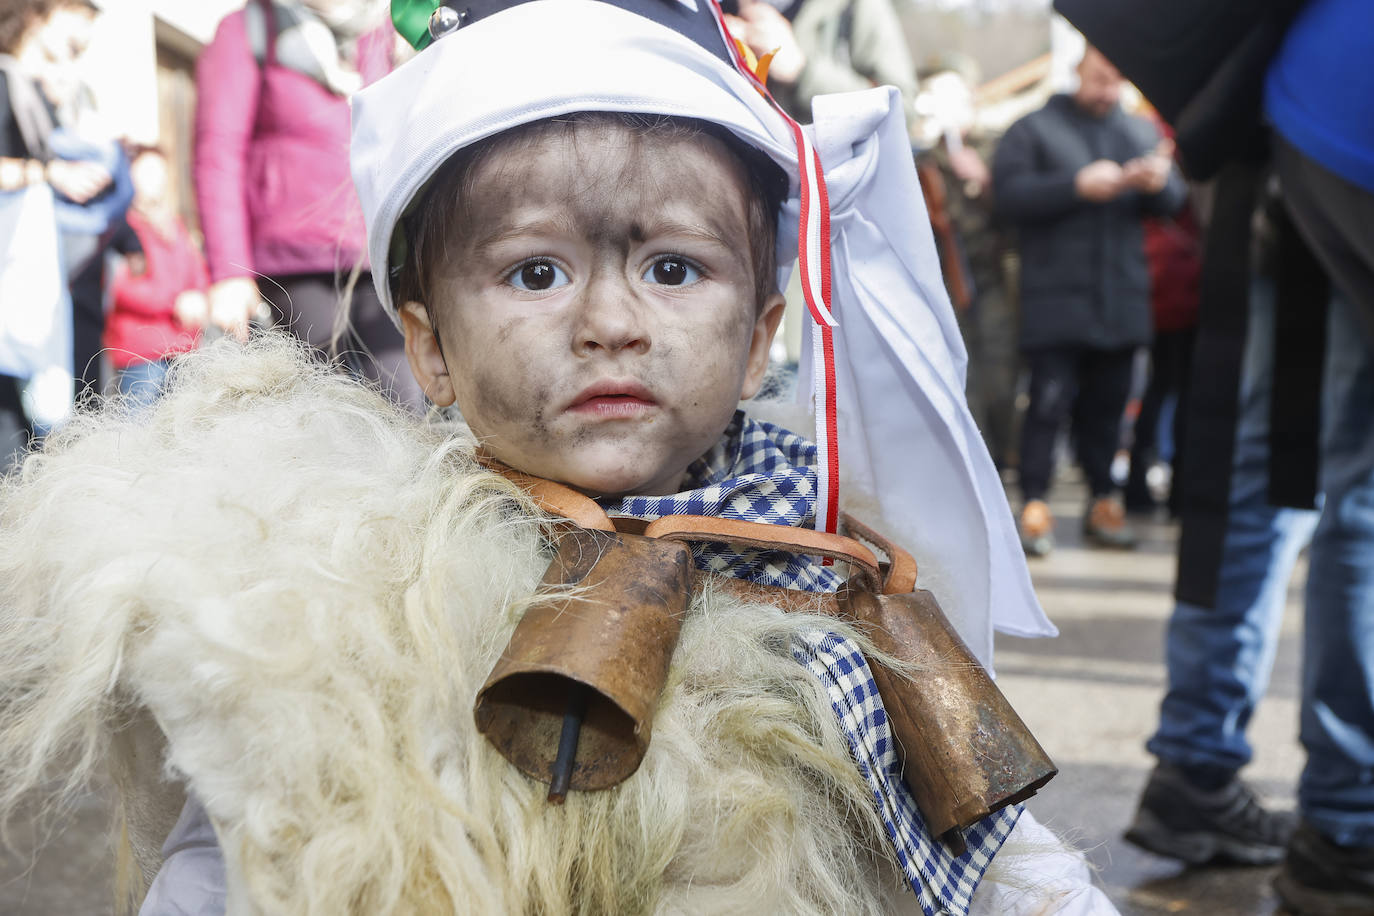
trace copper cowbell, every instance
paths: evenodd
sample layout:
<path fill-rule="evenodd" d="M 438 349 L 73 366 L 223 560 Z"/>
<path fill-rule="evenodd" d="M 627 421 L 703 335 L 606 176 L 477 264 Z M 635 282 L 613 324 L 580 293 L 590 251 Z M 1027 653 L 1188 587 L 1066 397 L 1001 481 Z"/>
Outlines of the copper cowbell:
<path fill-rule="evenodd" d="M 558 537 L 556 552 L 539 589 L 544 595 L 526 613 L 478 696 L 474 712 L 478 728 L 508 761 L 535 780 L 558 782 L 554 761 L 560 760 L 560 739 L 567 744 L 565 722 L 574 706 L 579 720 L 570 751 L 571 768 L 564 789 L 599 790 L 618 784 L 636 771 L 649 745 L 653 715 L 659 701 L 692 588 L 693 562 L 687 545 L 639 536 L 568 526 Z"/>
<path fill-rule="evenodd" d="M 877 663 L 871 666 L 902 759 L 904 777 L 931 832 L 961 852 L 965 844 L 958 832 L 997 810 L 1030 797 L 1056 774 L 1056 767 L 947 619 L 933 595 L 925 590 L 888 596 L 852 589 L 841 596 L 842 606 L 867 627 L 867 634 L 880 651 L 912 666 L 912 677 Z"/>

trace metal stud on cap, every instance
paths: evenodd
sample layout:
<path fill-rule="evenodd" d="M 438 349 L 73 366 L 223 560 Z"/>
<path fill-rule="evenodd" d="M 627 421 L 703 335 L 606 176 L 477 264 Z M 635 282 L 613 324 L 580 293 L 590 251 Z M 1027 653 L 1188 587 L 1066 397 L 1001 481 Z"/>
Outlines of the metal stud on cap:
<path fill-rule="evenodd" d="M 431 39 L 436 40 L 455 31 L 460 28 L 466 16 L 446 5 L 440 5 L 434 10 L 429 19 L 428 30 Z"/>

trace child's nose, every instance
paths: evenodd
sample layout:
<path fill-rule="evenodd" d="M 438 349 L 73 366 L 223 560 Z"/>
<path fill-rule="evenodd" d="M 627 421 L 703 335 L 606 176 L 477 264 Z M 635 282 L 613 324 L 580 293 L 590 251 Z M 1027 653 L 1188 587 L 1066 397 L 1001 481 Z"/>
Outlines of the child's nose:
<path fill-rule="evenodd" d="M 580 355 L 588 355 L 599 350 L 645 352 L 650 348 L 650 335 L 645 311 L 629 279 L 621 271 L 607 270 L 598 272 L 584 288 L 579 304 L 577 323 L 574 331 L 573 348 Z"/>

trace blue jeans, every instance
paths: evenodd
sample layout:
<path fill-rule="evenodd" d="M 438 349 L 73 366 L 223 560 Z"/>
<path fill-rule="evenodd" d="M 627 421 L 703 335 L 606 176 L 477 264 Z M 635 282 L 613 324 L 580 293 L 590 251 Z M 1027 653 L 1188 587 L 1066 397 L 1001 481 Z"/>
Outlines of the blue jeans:
<path fill-rule="evenodd" d="M 1374 846 L 1374 354 L 1364 339 L 1354 308 L 1339 295 L 1331 302 L 1324 398 L 1321 479 L 1324 503 L 1318 519 L 1314 513 L 1268 507 L 1265 503 L 1263 436 L 1268 414 L 1255 403 L 1267 382 L 1272 313 L 1268 289 L 1254 296 L 1256 312 L 1246 364 L 1232 488 L 1232 513 L 1224 548 L 1217 608 L 1210 610 L 1178 604 L 1168 629 L 1166 655 L 1171 685 L 1162 706 L 1160 729 L 1146 746 L 1164 762 L 1239 767 L 1251 758 L 1243 730 L 1269 678 L 1286 587 L 1295 556 L 1310 536 L 1311 546 L 1306 596 L 1300 737 L 1309 757 L 1299 783 L 1299 806 L 1305 818 L 1337 844 Z"/>
<path fill-rule="evenodd" d="M 1166 632 L 1166 652 L 1169 686 L 1162 704 L 1158 730 L 1145 746 L 1162 761 L 1178 765 L 1238 769 L 1250 761 L 1253 752 L 1244 734 L 1256 706 L 1268 686 L 1289 580 L 1298 554 L 1311 538 L 1317 522 L 1317 512 L 1269 506 L 1267 498 L 1269 413 L 1273 371 L 1274 323 L 1274 289 L 1271 282 L 1258 279 L 1253 287 L 1237 417 L 1227 533 L 1224 541 L 1215 608 L 1177 602 Z"/>
<path fill-rule="evenodd" d="M 1309 756 L 1299 784 L 1299 806 L 1306 819 L 1334 842 L 1344 845 L 1374 845 L 1374 353 L 1361 333 L 1355 309 L 1338 296 L 1333 301 L 1328 353 L 1321 475 L 1325 501 L 1312 543 L 1307 584 L 1300 738 Z"/>
<path fill-rule="evenodd" d="M 160 395 L 169 366 L 168 360 L 157 360 L 136 363 L 117 372 L 117 382 L 119 393 L 138 406 L 146 407 L 152 404 Z"/>

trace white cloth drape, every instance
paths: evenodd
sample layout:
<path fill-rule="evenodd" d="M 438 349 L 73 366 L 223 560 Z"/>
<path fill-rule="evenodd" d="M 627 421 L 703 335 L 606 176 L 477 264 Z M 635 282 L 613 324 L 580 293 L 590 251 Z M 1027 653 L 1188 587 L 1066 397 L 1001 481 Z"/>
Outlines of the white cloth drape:
<path fill-rule="evenodd" d="M 831 207 L 832 305 L 836 320 L 837 393 L 840 422 L 840 460 L 846 476 L 877 497 L 892 533 L 939 575 L 933 586 L 966 642 L 985 663 L 990 663 L 993 628 L 1019 636 L 1044 636 L 1056 633 L 1038 606 L 1001 481 L 965 403 L 966 352 L 941 277 L 941 269 L 911 153 L 898 91 L 888 87 L 820 98 L 814 101 L 812 134 L 825 169 Z M 799 389 L 807 392 L 813 365 L 804 356 Z"/>
<path fill-rule="evenodd" d="M 73 393 L 71 308 L 62 268 L 53 194 L 45 183 L 0 195 L 0 372 L 26 381 L 25 402 L 32 421 L 40 427 L 55 427 L 71 414 Z"/>

